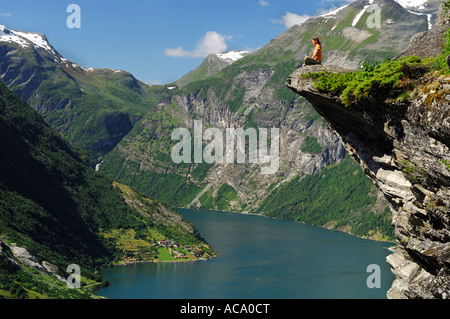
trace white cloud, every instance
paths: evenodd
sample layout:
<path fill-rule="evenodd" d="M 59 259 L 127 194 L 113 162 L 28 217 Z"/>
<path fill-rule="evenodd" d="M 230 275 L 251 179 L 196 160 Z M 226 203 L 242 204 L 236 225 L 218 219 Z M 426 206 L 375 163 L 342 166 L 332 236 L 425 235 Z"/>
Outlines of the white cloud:
<path fill-rule="evenodd" d="M 11 17 L 12 15 L 13 14 L 9 13 L 3 12 L 5 13 L 0 13 L 0 16 L 5 17 Z"/>
<path fill-rule="evenodd" d="M 180 57 L 189 56 L 190 54 L 191 53 L 185 50 L 181 47 L 176 47 L 178 48 L 172 49 L 169 48 L 165 49 L 165 54 L 166 56 L 175 57 Z"/>
<path fill-rule="evenodd" d="M 287 13 L 278 20 L 273 20 L 274 24 L 275 23 L 283 24 L 286 28 L 289 28 L 295 25 L 300 24 L 311 18 L 311 16 L 305 15 L 300 15 L 293 13 L 289 12 L 285 12 Z"/>
<path fill-rule="evenodd" d="M 268 6 L 269 4 L 267 1 L 263 0 L 259 0 L 259 4 L 264 7 L 264 6 Z"/>
<path fill-rule="evenodd" d="M 231 37 L 222 35 L 214 31 L 208 31 L 203 38 L 201 38 L 196 47 L 194 51 L 188 51 L 180 47 L 173 49 L 165 49 L 165 55 L 172 57 L 193 57 L 197 58 L 201 57 L 205 57 L 211 54 L 222 53 L 226 51 L 227 47 L 226 40 L 232 39 Z"/>

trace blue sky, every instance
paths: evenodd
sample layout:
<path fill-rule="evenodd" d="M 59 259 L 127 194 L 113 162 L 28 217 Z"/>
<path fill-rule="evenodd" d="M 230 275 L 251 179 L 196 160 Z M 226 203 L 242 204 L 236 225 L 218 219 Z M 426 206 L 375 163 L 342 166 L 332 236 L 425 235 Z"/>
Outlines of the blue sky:
<path fill-rule="evenodd" d="M 0 23 L 10 29 L 46 34 L 49 41 L 64 57 L 84 67 L 122 69 L 130 72 L 139 79 L 149 84 L 167 84 L 176 80 L 199 65 L 207 54 L 233 50 L 254 50 L 267 44 L 270 40 L 283 32 L 292 24 L 352 1 L 348 0 L 172 0 L 69 0 L 0 0 Z M 67 12 L 67 7 L 71 4 L 77 4 L 81 10 L 81 28 L 68 28 L 66 21 L 72 12 Z"/>

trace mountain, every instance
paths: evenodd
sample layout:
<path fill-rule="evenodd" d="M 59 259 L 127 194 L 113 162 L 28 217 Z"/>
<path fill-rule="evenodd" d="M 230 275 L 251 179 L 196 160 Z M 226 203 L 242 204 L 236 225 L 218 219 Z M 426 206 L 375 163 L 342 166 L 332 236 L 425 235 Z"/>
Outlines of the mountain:
<path fill-rule="evenodd" d="M 178 80 L 174 82 L 174 84 L 181 87 L 191 82 L 205 79 L 213 76 L 217 74 L 224 68 L 239 60 L 250 53 L 249 51 L 230 51 L 225 53 L 219 54 L 212 54 L 206 57 L 200 66 L 185 75 Z"/>
<path fill-rule="evenodd" d="M 97 273 L 100 268 L 118 263 L 125 258 L 148 260 L 158 258 L 160 252 L 151 244 L 166 238 L 177 241 L 181 245 L 202 245 L 206 256 L 214 254 L 191 224 L 167 206 L 147 198 L 125 186 L 117 183 L 88 167 L 88 156 L 86 152 L 67 143 L 45 123 L 41 116 L 0 82 L 0 146 L 2 150 L 0 163 L 0 297 L 9 298 L 97 298 L 88 291 L 106 283 Z M 79 265 L 81 272 L 81 289 L 68 289 L 66 281 L 70 273 L 66 272 L 67 267 L 72 264 Z"/>
<path fill-rule="evenodd" d="M 435 1 L 421 15 L 411 12 L 392 0 L 368 1 L 358 0 L 331 13 L 313 18 L 284 32 L 262 48 L 235 61 L 223 62 L 220 56 L 209 56 L 198 69 L 174 84 L 150 87 L 134 79 L 132 75 L 123 71 L 86 69 L 60 59 L 50 51 L 38 46 L 21 47 L 20 41 L 13 41 L 4 35 L 0 36 L 0 80 L 26 100 L 43 115 L 48 124 L 69 141 L 87 150 L 90 156 L 90 164 L 117 181 L 132 187 L 149 197 L 177 207 L 195 207 L 256 213 L 345 230 L 367 237 L 392 238 L 393 234 L 384 230 L 390 217 L 387 205 L 368 180 L 361 179 L 361 171 L 353 162 L 345 161 L 346 155 L 343 145 L 307 101 L 284 86 L 285 78 L 294 71 L 311 49 L 311 36 L 319 36 L 324 46 L 324 63 L 355 68 L 364 60 L 372 62 L 394 57 L 406 48 L 412 36 L 428 29 L 428 14 L 432 14 L 429 22 L 434 23 L 436 10 L 432 11 Z M 176 142 L 171 140 L 171 133 L 178 128 L 193 129 L 194 120 L 201 120 L 204 128 L 274 128 L 280 128 L 280 157 L 279 168 L 275 174 L 260 175 L 261 166 L 256 164 L 239 164 L 233 165 L 201 163 L 191 164 L 172 162 L 171 151 Z M 380 29 L 366 23 L 371 14 L 368 10 L 369 3 L 380 7 Z M 314 197 L 318 205 L 310 202 L 308 187 L 318 190 Z M 349 188 L 340 187 L 342 173 L 348 177 Z M 288 197 L 282 212 L 276 205 Z M 332 198 L 340 198 L 342 206 L 333 205 Z M 326 172 L 329 179 L 318 179 L 320 172 Z M 324 218 L 323 209 L 332 210 Z M 356 200 L 350 203 L 345 200 L 351 196 Z M 7 30 L 14 33 L 20 37 L 24 33 Z M 304 193 L 297 198 L 298 191 Z"/>
<path fill-rule="evenodd" d="M 395 60 L 383 63 L 369 71 L 351 72 L 327 66 L 309 66 L 296 71 L 287 80 L 288 87 L 308 100 L 340 138 L 348 152 L 361 166 L 364 172 L 381 191 L 390 204 L 397 246 L 387 258 L 396 278 L 387 294 L 388 298 L 405 299 L 447 299 L 450 294 L 450 238 L 449 234 L 450 188 L 450 131 L 449 116 L 450 112 L 449 67 L 448 63 L 450 36 L 448 32 L 449 16 L 438 19 L 442 24 L 435 27 L 439 30 L 445 26 L 445 38 L 433 44 L 444 48 L 440 55 L 422 58 L 415 56 L 402 56 Z M 430 43 L 428 38 L 419 36 L 407 51 L 413 54 L 416 48 L 421 54 Z"/>
<path fill-rule="evenodd" d="M 274 39 L 267 45 L 224 68 L 214 76 L 210 76 L 185 84 L 160 100 L 159 113 L 146 115 L 104 160 L 99 170 L 173 205 L 209 208 L 213 209 L 254 212 L 322 225 L 344 229 L 348 227 L 349 219 L 355 220 L 355 225 L 361 224 L 361 216 L 367 213 L 387 221 L 388 211 L 376 191 L 371 190 L 371 184 L 357 179 L 358 174 L 351 174 L 359 169 L 351 163 L 346 163 L 352 189 L 326 192 L 324 187 L 318 198 L 331 199 L 311 213 L 314 217 L 304 217 L 305 206 L 312 207 L 302 203 L 310 196 L 295 198 L 298 192 L 293 190 L 307 189 L 308 177 L 320 173 L 323 168 L 343 161 L 345 152 L 336 135 L 332 134 L 316 113 L 305 100 L 297 96 L 284 86 L 284 80 L 296 67 L 311 47 L 311 36 L 318 35 L 323 43 L 325 52 L 325 64 L 336 64 L 359 68 L 359 63 L 367 57 L 370 62 L 392 58 L 406 48 L 411 37 L 418 32 L 428 30 L 427 17 L 411 13 L 394 1 L 374 2 L 381 7 L 382 22 L 380 29 L 370 28 L 364 23 L 370 14 L 362 11 L 369 1 L 357 1 L 332 13 L 314 18 L 291 28 Z M 175 165 L 170 158 L 170 151 L 174 144 L 169 135 L 177 127 L 192 128 L 194 119 L 201 119 L 206 127 L 217 127 L 223 130 L 228 127 L 280 128 L 280 166 L 277 174 L 261 175 L 259 165 L 215 165 L 204 163 L 196 165 L 183 164 Z M 323 218 L 323 209 L 334 207 L 331 198 L 346 198 L 352 193 L 355 198 L 370 197 L 368 201 L 340 207 L 333 216 Z M 293 200 L 281 212 L 276 203 L 287 196 Z M 347 222 L 342 222 L 341 216 L 347 214 Z M 351 26 L 359 14 L 359 22 Z M 332 173 L 338 175 L 336 168 Z M 386 41 L 390 37 L 394 40 Z"/>
<path fill-rule="evenodd" d="M 84 68 L 63 58 L 49 43 L 45 35 L 34 33 L 8 30 L 5 26 L 0 26 L 0 80 L 42 114 L 47 123 L 67 140 L 80 146 L 88 151 L 92 160 L 91 166 L 96 165 L 96 159 L 111 150 L 131 129 L 142 113 L 148 111 L 151 98 L 147 91 L 148 86 L 134 78 L 130 73 L 119 70 Z"/>

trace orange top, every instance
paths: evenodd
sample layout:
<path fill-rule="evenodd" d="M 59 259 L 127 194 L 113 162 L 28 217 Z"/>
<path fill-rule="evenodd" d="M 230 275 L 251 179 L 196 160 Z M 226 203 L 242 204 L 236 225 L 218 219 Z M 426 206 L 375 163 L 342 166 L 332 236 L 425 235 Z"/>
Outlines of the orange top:
<path fill-rule="evenodd" d="M 322 48 L 320 44 L 318 44 L 317 43 L 316 48 L 313 54 L 312 58 L 316 59 L 321 62 L 322 60 Z"/>

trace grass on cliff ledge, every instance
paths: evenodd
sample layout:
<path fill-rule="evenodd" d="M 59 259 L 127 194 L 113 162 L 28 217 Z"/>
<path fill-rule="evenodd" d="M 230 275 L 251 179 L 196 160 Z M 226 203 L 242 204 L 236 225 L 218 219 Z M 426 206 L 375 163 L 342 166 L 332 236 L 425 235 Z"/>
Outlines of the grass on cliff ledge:
<path fill-rule="evenodd" d="M 415 81 L 428 72 L 446 68 L 446 64 L 442 55 L 434 59 L 422 59 L 416 56 L 402 57 L 396 60 L 386 60 L 381 63 L 368 64 L 363 62 L 361 66 L 361 70 L 342 73 L 335 73 L 327 71 L 314 73 L 313 71 L 301 76 L 304 78 L 314 79 L 316 90 L 334 95 L 340 96 L 341 101 L 346 107 L 358 102 L 372 95 L 383 93 L 386 97 L 402 99 L 408 98 L 411 91 L 415 86 Z"/>

